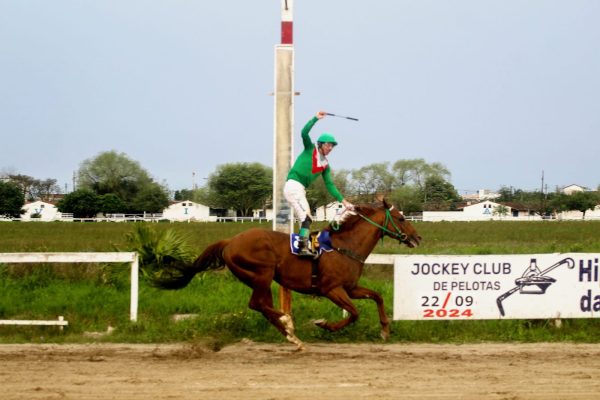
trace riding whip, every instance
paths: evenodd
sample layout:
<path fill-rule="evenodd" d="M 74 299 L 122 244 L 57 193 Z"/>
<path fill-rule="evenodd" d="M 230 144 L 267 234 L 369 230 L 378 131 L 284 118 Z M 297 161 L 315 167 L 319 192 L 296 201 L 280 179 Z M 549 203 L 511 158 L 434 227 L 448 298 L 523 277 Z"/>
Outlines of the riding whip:
<path fill-rule="evenodd" d="M 339 115 L 331 113 L 325 113 L 326 115 L 336 117 L 343 118 L 355 121 L 360 121 L 357 118 L 346 116 Z"/>

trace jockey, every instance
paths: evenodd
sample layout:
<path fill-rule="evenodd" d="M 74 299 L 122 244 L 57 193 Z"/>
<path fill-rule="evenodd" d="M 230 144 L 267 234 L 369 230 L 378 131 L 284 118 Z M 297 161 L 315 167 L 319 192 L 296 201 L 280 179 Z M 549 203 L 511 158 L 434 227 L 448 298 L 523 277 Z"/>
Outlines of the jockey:
<path fill-rule="evenodd" d="M 301 222 L 299 249 L 299 256 L 314 256 L 308 248 L 308 240 L 312 219 L 305 189 L 321 175 L 328 191 L 337 201 L 341 202 L 348 209 L 353 209 L 353 205 L 342 196 L 333 182 L 327 156 L 338 143 L 330 133 L 324 133 L 318 138 L 316 146 L 310 139 L 309 132 L 317 121 L 325 117 L 326 113 L 320 110 L 304 127 L 301 132 L 304 149 L 297 159 L 288 174 L 283 192 L 286 199 L 295 212 L 297 217 Z"/>

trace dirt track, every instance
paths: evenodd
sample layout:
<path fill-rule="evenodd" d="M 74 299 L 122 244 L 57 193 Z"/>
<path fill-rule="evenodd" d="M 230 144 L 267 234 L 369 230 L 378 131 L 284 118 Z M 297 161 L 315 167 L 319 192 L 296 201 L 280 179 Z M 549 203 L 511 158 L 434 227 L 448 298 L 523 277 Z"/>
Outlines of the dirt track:
<path fill-rule="evenodd" d="M 290 345 L 257 344 L 245 341 L 214 352 L 204 347 L 188 345 L 0 345 L 0 398 L 4 400 L 23 399 L 308 399 L 450 399 L 591 399 L 600 397 L 600 345 L 546 344 L 511 345 L 501 344 L 457 345 L 359 345 L 309 344 L 306 352 L 294 353 Z"/>

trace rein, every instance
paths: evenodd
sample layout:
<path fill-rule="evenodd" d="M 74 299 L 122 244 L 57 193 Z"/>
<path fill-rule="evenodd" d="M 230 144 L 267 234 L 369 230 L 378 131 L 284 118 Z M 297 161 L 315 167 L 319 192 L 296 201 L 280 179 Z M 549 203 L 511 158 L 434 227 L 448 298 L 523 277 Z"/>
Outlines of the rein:
<path fill-rule="evenodd" d="M 380 230 L 394 238 L 402 242 L 405 242 L 407 238 L 407 235 L 401 231 L 394 221 L 391 215 L 391 208 L 386 210 L 386 216 L 385 221 L 383 226 L 379 224 L 368 217 L 362 214 L 357 212 L 357 215 L 371 224 L 379 228 Z M 341 248 L 335 248 L 335 250 L 344 255 L 350 258 L 363 264 L 366 259 L 357 254 L 353 251 L 349 249 Z M 333 230 L 339 230 L 339 225 L 336 221 L 335 226 L 332 221 L 332 226 Z M 390 221 L 395 230 L 395 231 L 388 229 L 387 226 Z M 382 235 L 381 239 L 383 243 L 384 236 L 386 235 Z"/>
<path fill-rule="evenodd" d="M 386 218 L 384 224 L 385 225 L 381 225 L 364 215 L 360 213 L 357 213 L 359 216 L 371 224 L 381 229 L 385 233 L 386 233 L 392 237 L 397 239 L 400 241 L 405 242 L 407 238 L 407 235 L 401 231 L 394 221 L 391 215 L 390 209 L 386 209 Z M 392 231 L 387 228 L 388 222 L 391 222 L 392 226 L 394 227 L 396 231 Z M 385 235 L 382 235 L 382 243 Z"/>

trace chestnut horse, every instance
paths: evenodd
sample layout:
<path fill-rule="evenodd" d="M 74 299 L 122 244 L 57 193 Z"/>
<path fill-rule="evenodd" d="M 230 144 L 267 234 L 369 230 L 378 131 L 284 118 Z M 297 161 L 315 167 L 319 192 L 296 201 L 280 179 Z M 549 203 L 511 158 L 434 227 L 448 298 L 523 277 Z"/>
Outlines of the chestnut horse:
<path fill-rule="evenodd" d="M 317 326 L 330 331 L 337 331 L 357 320 L 359 314 L 351 299 L 371 299 L 377 303 L 383 338 L 387 339 L 390 331 L 389 322 L 384 309 L 383 299 L 379 293 L 358 285 L 365 261 L 379 240 L 385 235 L 397 240 L 411 248 L 419 245 L 421 238 L 413 227 L 398 210 L 384 201 L 378 205 L 356 205 L 354 211 L 346 211 L 338 224 L 332 223 L 328 228 L 334 250 L 323 254 L 316 260 L 301 258 L 290 252 L 290 235 L 279 232 L 255 228 L 243 232 L 231 238 L 209 245 L 191 265 L 177 267 L 177 273 L 155 279 L 155 285 L 165 289 L 178 289 L 186 286 L 197 273 L 212 269 L 218 269 L 226 265 L 237 278 L 252 289 L 249 308 L 258 311 L 292 343 L 296 344 L 300 351 L 304 344 L 295 336 L 292 317 L 274 308 L 271 287 L 273 279 L 282 286 L 300 293 L 326 297 L 350 315 L 346 318 L 334 323 L 323 320 L 314 321 Z"/>

